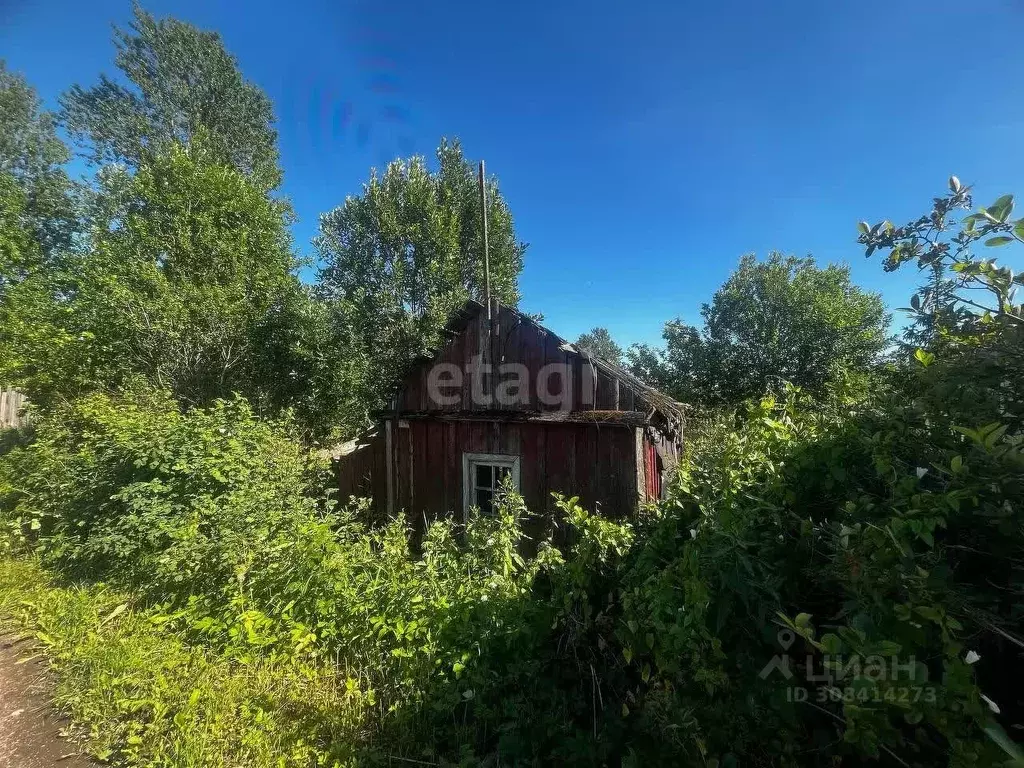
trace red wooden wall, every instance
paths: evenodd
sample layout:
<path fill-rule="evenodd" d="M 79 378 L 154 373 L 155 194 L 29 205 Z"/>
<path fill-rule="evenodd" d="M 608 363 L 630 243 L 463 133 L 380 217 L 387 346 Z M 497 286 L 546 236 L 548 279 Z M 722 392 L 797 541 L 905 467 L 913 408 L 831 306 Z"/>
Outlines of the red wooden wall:
<path fill-rule="evenodd" d="M 429 519 L 452 513 L 460 517 L 463 510 L 463 453 L 486 453 L 520 456 L 520 489 L 530 510 L 541 515 L 554 512 L 551 491 L 578 496 L 583 507 L 621 518 L 635 512 L 637 501 L 636 429 L 598 424 L 558 423 L 554 424 L 489 421 L 458 421 L 427 419 L 411 419 L 392 423 L 394 512 L 404 512 L 416 528 L 421 528 L 424 514 Z M 369 446 L 342 458 L 336 465 L 342 500 L 354 495 L 370 496 L 381 513 L 387 510 L 387 466 L 385 426 Z"/>
<path fill-rule="evenodd" d="M 508 307 L 496 306 L 490 323 L 482 306 L 469 304 L 449 327 L 449 340 L 430 361 L 415 366 L 381 417 L 383 422 L 371 444 L 339 460 L 338 474 L 341 496 L 370 495 L 382 515 L 404 512 L 420 528 L 423 520 L 451 513 L 463 514 L 463 454 L 486 453 L 520 456 L 520 488 L 531 511 L 544 515 L 552 513 L 551 491 L 579 496 L 583 506 L 615 517 L 633 513 L 641 499 L 661 497 L 660 459 L 677 454 L 677 447 L 655 430 L 634 426 L 657 412 L 647 400 L 651 394 L 631 385 L 626 375 L 590 361 L 554 334 Z M 485 399 L 506 389 L 500 383 L 514 377 L 497 369 L 503 364 L 519 364 L 523 387 L 513 403 Z M 547 403 L 541 393 L 542 371 L 554 363 L 557 372 L 548 378 L 548 395 L 570 395 Z M 615 414 L 589 414 L 594 423 L 579 423 L 579 413 L 590 411 L 630 412 L 634 419 L 615 418 Z M 552 416 L 551 411 L 569 411 L 578 420 L 537 421 Z M 478 370 L 474 363 L 481 359 L 494 367 L 490 373 Z M 456 371 L 462 383 L 454 387 L 451 374 Z M 440 401 L 438 394 L 449 397 L 453 402 Z"/>
<path fill-rule="evenodd" d="M 353 451 L 336 460 L 334 466 L 339 492 L 338 500 L 342 503 L 347 503 L 352 496 L 364 497 L 373 499 L 378 517 L 382 516 L 386 509 L 386 446 L 382 431 L 365 437 Z"/>
<path fill-rule="evenodd" d="M 645 436 L 643 442 L 643 451 L 645 486 L 645 500 L 660 500 L 662 489 L 662 480 L 657 451 L 655 443 L 649 436 Z"/>

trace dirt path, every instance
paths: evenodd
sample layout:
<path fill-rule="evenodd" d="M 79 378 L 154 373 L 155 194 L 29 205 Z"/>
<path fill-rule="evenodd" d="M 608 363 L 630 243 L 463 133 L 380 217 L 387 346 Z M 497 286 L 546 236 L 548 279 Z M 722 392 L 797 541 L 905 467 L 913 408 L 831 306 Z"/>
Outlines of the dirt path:
<path fill-rule="evenodd" d="M 0 768 L 93 768 L 94 764 L 79 754 L 77 746 L 60 735 L 66 721 L 54 713 L 49 696 L 50 682 L 45 664 L 39 657 L 18 665 L 19 659 L 31 655 L 25 643 L 16 641 L 12 634 L 0 633 Z"/>

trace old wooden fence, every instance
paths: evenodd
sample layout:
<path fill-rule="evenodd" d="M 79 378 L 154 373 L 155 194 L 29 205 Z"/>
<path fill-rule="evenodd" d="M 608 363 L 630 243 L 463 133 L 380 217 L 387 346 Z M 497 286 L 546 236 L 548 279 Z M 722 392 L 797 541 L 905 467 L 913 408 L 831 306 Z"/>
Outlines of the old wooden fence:
<path fill-rule="evenodd" d="M 0 388 L 0 429 L 4 429 L 8 428 L 21 426 L 23 423 L 23 417 L 20 412 L 24 404 L 24 396 L 16 390 L 4 388 Z"/>

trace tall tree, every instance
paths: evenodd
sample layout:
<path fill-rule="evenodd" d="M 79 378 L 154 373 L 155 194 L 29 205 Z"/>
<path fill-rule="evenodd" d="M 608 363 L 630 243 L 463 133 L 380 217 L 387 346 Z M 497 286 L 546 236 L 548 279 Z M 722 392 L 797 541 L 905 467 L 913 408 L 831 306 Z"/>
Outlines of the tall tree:
<path fill-rule="evenodd" d="M 630 360 L 635 371 L 670 391 L 678 399 L 695 403 L 733 403 L 761 393 L 767 387 L 784 380 L 818 393 L 842 381 L 846 386 L 860 384 L 887 344 L 888 316 L 880 296 L 851 284 L 849 267 L 835 265 L 819 268 L 811 258 L 802 259 L 774 253 L 761 263 L 752 255 L 743 256 L 737 269 L 702 309 L 704 329 L 697 329 L 678 320 L 665 324 L 663 351 L 641 346 L 630 349 Z"/>
<path fill-rule="evenodd" d="M 231 165 L 264 189 L 275 189 L 281 181 L 272 103 L 260 88 L 244 79 L 233 56 L 225 48 L 219 34 L 200 30 L 174 18 L 157 20 L 136 3 L 130 31 L 115 29 L 116 64 L 128 82 L 119 82 L 103 75 L 98 85 L 87 90 L 77 85 L 62 97 L 63 115 L 71 134 L 88 145 L 92 159 L 98 163 L 117 162 L 138 168 L 151 153 L 161 151 L 172 142 L 188 147 L 195 138 L 202 136 L 205 148 L 216 162 Z"/>
<path fill-rule="evenodd" d="M 602 327 L 595 327 L 588 332 L 580 335 L 576 343 L 578 347 L 600 358 L 617 365 L 621 363 L 624 350 L 612 338 L 608 330 Z"/>
<path fill-rule="evenodd" d="M 8 289 L 22 280 L 28 271 L 37 268 L 39 261 L 37 243 L 26 225 L 25 208 L 25 195 L 14 177 L 6 173 L 0 173 L 0 301 L 4 296 Z"/>
<path fill-rule="evenodd" d="M 378 401 L 406 361 L 438 344 L 440 330 L 452 312 L 468 298 L 482 298 L 484 282 L 483 238 L 476 169 L 465 157 L 459 143 L 443 141 L 437 151 L 437 168 L 431 171 L 423 157 L 394 161 L 380 177 L 374 171 L 360 195 L 347 198 L 343 205 L 322 216 L 319 235 L 314 239 L 324 265 L 319 278 L 318 295 L 327 302 L 346 302 L 353 327 L 379 372 L 367 386 L 368 402 Z M 520 298 L 517 284 L 526 246 L 516 239 L 511 213 L 493 177 L 487 180 L 491 291 L 494 298 L 514 307 Z"/>
<path fill-rule="evenodd" d="M 188 149 L 172 144 L 138 168 L 136 174 L 113 173 L 100 177 L 116 223 L 93 231 L 90 248 L 64 257 L 59 263 L 32 271 L 4 298 L 2 337 L 7 376 L 41 405 L 91 389 L 124 387 L 137 378 L 172 391 L 186 404 L 197 404 L 238 391 L 257 399 L 276 384 L 279 374 L 266 372 L 255 339 L 265 337 L 298 287 L 285 208 L 232 167 L 215 163 L 195 141 Z"/>
<path fill-rule="evenodd" d="M 31 234 L 46 254 L 68 246 L 76 226 L 74 188 L 62 166 L 69 158 L 68 149 L 56 134 L 54 116 L 43 109 L 37 94 L 21 75 L 9 71 L 4 61 L 0 58 L 0 172 L 14 181 L 21 190 L 23 198 L 19 208 Z"/>
<path fill-rule="evenodd" d="M 289 294 L 279 313 L 274 313 L 258 328 L 256 343 L 259 359 L 259 379 L 269 384 L 265 389 L 269 404 L 274 409 L 291 408 L 306 438 L 316 442 L 333 442 L 350 436 L 368 425 L 368 410 L 379 401 L 380 392 L 368 388 L 377 379 L 378 366 L 369 354 L 365 341 L 356 330 L 352 306 L 343 300 L 323 300 L 307 285 Z"/>

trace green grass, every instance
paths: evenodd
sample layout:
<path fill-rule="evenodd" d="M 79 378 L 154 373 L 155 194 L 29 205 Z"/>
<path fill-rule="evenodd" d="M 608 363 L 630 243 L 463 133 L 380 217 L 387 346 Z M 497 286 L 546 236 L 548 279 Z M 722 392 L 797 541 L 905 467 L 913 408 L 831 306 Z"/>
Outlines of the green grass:
<path fill-rule="evenodd" d="M 365 740 L 374 711 L 373 697 L 362 692 L 357 681 L 326 665 L 313 666 L 294 661 L 243 663 L 184 644 L 178 637 L 154 625 L 145 612 L 134 611 L 130 599 L 103 585 L 61 586 L 33 560 L 0 558 L 0 618 L 18 630 L 38 640 L 57 674 L 56 705 L 84 727 L 89 754 L 125 766 L 228 766 L 263 767 L 356 765 L 356 745 Z"/>

